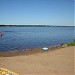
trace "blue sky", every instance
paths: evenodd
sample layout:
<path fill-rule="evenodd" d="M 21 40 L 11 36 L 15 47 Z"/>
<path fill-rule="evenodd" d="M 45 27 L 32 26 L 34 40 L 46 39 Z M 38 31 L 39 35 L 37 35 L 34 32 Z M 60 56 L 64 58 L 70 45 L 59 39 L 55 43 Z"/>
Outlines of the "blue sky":
<path fill-rule="evenodd" d="M 34 24 L 41 24 L 56 25 L 74 25 L 74 8 L 75 10 L 74 5 L 74 0 L 0 0 L 0 24 L 27 24 L 25 25 L 31 24 L 29 25 Z"/>

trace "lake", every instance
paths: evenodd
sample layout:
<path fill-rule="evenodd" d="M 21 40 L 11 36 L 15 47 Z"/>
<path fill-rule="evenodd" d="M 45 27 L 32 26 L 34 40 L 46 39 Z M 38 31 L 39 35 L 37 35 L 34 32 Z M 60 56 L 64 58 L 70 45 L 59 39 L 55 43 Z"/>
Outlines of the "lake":
<path fill-rule="evenodd" d="M 60 45 L 62 43 L 66 43 L 71 41 L 75 38 L 74 29 L 75 27 L 70 26 L 68 27 L 0 27 L 0 32 L 4 33 L 3 34 L 1 38 L 0 36 L 0 51 L 6 51 L 15 50 L 19 50 L 31 48 L 36 48 L 51 47 L 56 45 Z"/>

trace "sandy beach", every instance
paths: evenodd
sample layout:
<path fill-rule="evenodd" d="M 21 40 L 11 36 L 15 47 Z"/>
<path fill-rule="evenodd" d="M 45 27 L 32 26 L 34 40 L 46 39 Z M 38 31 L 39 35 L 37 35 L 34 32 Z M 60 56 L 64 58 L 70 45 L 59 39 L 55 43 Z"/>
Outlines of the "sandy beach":
<path fill-rule="evenodd" d="M 23 55 L 25 54 L 16 56 L 8 57 L 0 57 L 0 67 L 6 68 L 21 75 L 74 75 L 74 69 L 75 65 L 74 67 L 75 60 L 74 62 L 75 56 L 74 57 L 75 52 L 74 50 L 75 46 L 70 46 L 72 47 L 68 47 L 56 49 L 52 51 L 42 52 L 35 53 L 28 55 Z"/>

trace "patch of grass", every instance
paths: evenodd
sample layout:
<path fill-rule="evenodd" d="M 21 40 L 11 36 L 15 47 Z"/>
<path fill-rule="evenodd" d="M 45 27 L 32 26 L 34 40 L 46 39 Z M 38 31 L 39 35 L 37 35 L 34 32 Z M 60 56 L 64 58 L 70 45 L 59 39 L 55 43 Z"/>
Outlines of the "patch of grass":
<path fill-rule="evenodd" d="M 75 38 L 72 42 L 68 43 L 68 45 L 73 46 L 75 46 Z"/>
<path fill-rule="evenodd" d="M 73 41 L 68 43 L 61 43 L 61 46 L 65 46 L 65 44 L 67 44 L 67 46 L 75 46 L 75 39 L 73 39 Z"/>
<path fill-rule="evenodd" d="M 75 46 L 75 42 L 70 42 L 69 45 L 74 46 Z"/>

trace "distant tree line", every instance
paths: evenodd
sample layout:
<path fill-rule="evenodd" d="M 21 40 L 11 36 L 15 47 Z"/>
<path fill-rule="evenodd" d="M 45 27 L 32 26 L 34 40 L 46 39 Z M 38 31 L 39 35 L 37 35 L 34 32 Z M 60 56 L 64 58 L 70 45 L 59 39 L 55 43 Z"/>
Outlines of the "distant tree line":
<path fill-rule="evenodd" d="M 69 26 L 54 26 L 54 25 L 0 25 L 0 27 L 69 27 Z M 71 26 L 70 27 L 71 27 Z"/>
<path fill-rule="evenodd" d="M 52 26 L 46 25 L 0 25 L 0 26 L 7 27 L 50 27 Z"/>

